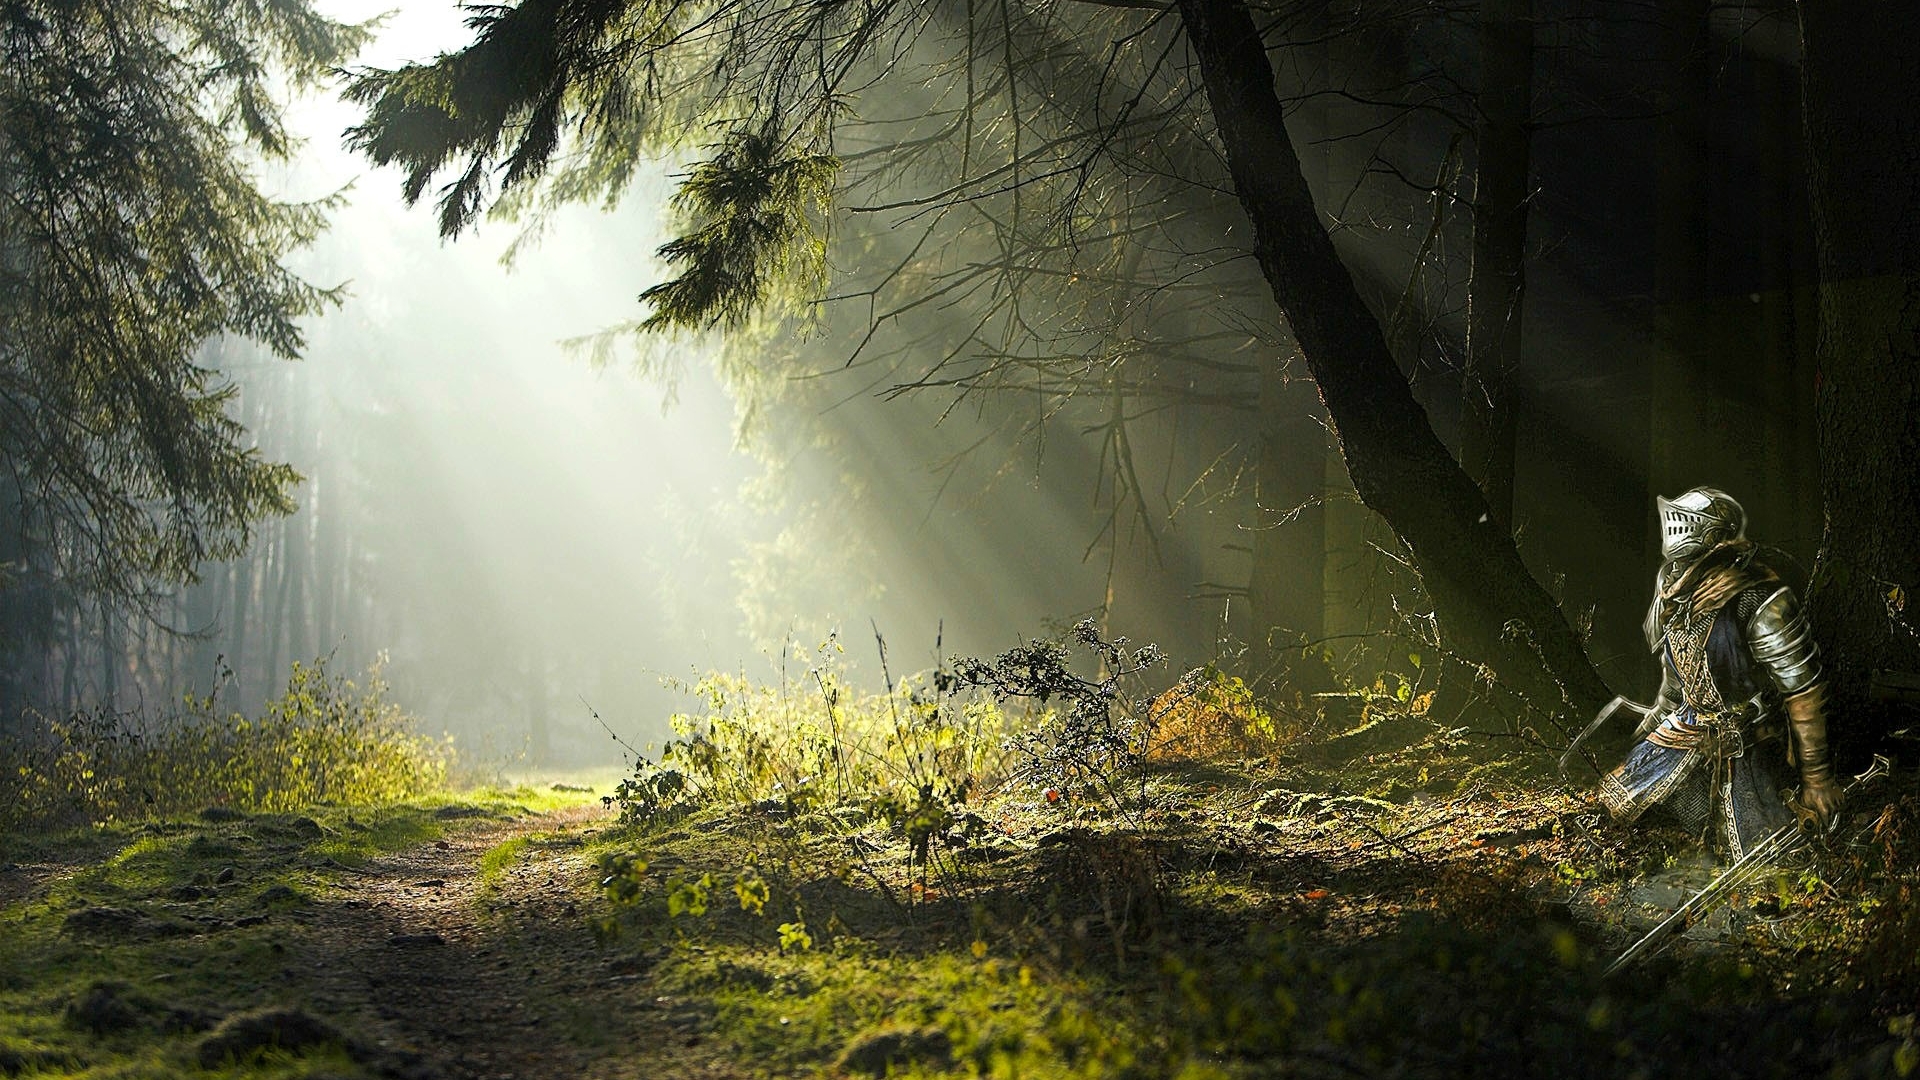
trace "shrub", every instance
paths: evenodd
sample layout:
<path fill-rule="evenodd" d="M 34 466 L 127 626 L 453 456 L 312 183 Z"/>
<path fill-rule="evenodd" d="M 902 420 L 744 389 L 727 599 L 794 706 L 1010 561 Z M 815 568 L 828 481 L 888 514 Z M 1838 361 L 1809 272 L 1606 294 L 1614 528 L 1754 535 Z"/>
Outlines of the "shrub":
<path fill-rule="evenodd" d="M 0 827 L 8 830 L 164 816 L 216 805 L 247 811 L 281 811 L 328 800 L 357 804 L 386 802 L 429 791 L 445 783 L 448 747 L 413 732 L 411 719 L 388 698 L 378 665 L 370 669 L 364 685 L 327 673 L 324 661 L 294 664 L 285 692 L 268 703 L 258 719 L 223 710 L 219 697 L 228 675 L 206 696 L 186 695 L 178 712 L 161 716 L 96 707 L 61 719 L 32 715 L 40 731 L 13 741 L 3 752 L 9 766 L 0 777 Z"/>
<path fill-rule="evenodd" d="M 783 677 L 778 685 L 757 684 L 738 674 L 712 673 L 686 688 L 705 708 L 669 718 L 674 735 L 656 761 L 642 757 L 608 802 L 619 805 L 625 822 L 648 822 L 701 804 L 727 806 L 774 804 L 788 814 L 831 804 L 865 804 L 882 817 L 911 816 L 928 801 L 956 804 L 1006 775 L 1010 720 L 990 697 L 962 698 L 954 693 L 958 685 L 944 673 L 906 678 L 881 692 L 863 693 L 849 688 L 838 661 L 839 646 L 831 640 L 807 658 L 802 690 Z"/>

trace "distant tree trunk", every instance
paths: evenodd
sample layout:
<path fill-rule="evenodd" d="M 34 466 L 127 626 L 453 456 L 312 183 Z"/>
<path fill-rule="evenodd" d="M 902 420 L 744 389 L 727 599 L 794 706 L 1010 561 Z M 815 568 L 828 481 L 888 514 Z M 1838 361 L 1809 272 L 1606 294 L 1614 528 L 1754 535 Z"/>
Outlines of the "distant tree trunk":
<path fill-rule="evenodd" d="M 1864 703 L 1876 670 L 1920 671 L 1920 629 L 1914 592 L 1920 589 L 1920 112 L 1913 106 L 1920 98 L 1920 7 L 1905 0 L 1869 0 L 1848 4 L 1804 0 L 1798 5 L 1803 49 L 1804 96 L 1820 284 L 1817 409 L 1825 528 L 1811 588 L 1816 633 L 1827 655 L 1838 702 L 1839 740 L 1845 741 L 1848 709 Z"/>
<path fill-rule="evenodd" d="M 1327 449 L 1325 431 L 1314 415 L 1314 406 L 1304 379 L 1288 380 L 1278 359 L 1268 357 L 1261 373 L 1258 403 L 1259 427 L 1248 596 L 1250 636 L 1249 672 L 1263 691 L 1288 683 L 1299 689 L 1318 689 L 1325 680 L 1324 664 L 1302 662 L 1300 643 L 1320 639 L 1324 620 L 1326 511 L 1322 503 Z"/>
<path fill-rule="evenodd" d="M 1673 0 L 1660 10 L 1660 40 L 1667 57 L 1660 86 L 1659 119 L 1654 137 L 1653 300 L 1649 467 L 1651 494 L 1671 496 L 1703 483 L 1733 491 L 1751 509 L 1753 496 L 1739 491 L 1713 436 L 1716 425 L 1700 416 L 1707 403 L 1725 398 L 1725 387 L 1716 383 L 1714 327 L 1703 311 L 1712 275 L 1708 240 L 1709 147 L 1712 143 L 1710 104 L 1713 86 L 1710 52 L 1711 0 Z M 1657 562 L 1658 534 L 1651 527 L 1644 531 L 1649 569 Z"/>
<path fill-rule="evenodd" d="M 117 675 L 117 669 L 121 659 L 119 644 L 114 633 L 116 616 L 109 601 L 103 597 L 98 603 L 99 629 L 99 656 L 100 668 L 99 703 L 110 710 L 116 707 L 119 690 Z"/>
<path fill-rule="evenodd" d="M 1537 706 L 1563 713 L 1560 692 L 1575 713 L 1600 705 L 1609 694 L 1554 600 L 1527 571 L 1509 534 L 1495 523 L 1484 495 L 1441 444 L 1390 353 L 1382 329 L 1360 297 L 1319 218 L 1288 134 L 1263 40 L 1240 0 L 1180 0 L 1180 11 L 1201 72 L 1240 201 L 1253 223 L 1256 256 L 1294 332 L 1332 419 L 1347 468 L 1361 499 L 1378 511 L 1412 552 L 1435 608 L 1444 642 L 1451 651 L 1491 667 L 1507 685 L 1528 695 Z"/>
<path fill-rule="evenodd" d="M 1481 0 L 1479 22 L 1482 74 L 1476 142 L 1477 160 L 1460 461 L 1486 497 L 1495 522 L 1510 530 L 1513 517 L 1516 425 L 1516 374 L 1520 366 L 1530 172 L 1533 53 L 1533 0 Z"/>
<path fill-rule="evenodd" d="M 221 616 L 227 621 L 229 648 L 226 660 L 227 669 L 233 671 L 240 682 L 243 696 L 252 690 L 245 665 L 247 658 L 247 640 L 254 590 L 253 555 L 251 551 L 229 563 L 228 586 L 226 593 L 227 604 Z M 236 705 L 241 702 L 229 702 Z"/>

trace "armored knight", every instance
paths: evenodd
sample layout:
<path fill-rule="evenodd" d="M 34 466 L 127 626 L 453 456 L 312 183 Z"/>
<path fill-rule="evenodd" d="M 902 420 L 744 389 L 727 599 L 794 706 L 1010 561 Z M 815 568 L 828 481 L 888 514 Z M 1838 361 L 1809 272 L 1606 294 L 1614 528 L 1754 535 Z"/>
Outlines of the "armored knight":
<path fill-rule="evenodd" d="M 1821 663 L 1806 616 L 1792 590 L 1756 557 L 1755 545 L 1745 537 L 1745 512 L 1730 496 L 1713 488 L 1695 488 L 1672 500 L 1658 499 L 1663 561 L 1644 628 L 1649 647 L 1660 659 L 1663 675 L 1658 698 L 1635 732 L 1639 741 L 1621 765 L 1602 778 L 1599 796 L 1617 820 L 1633 821 L 1655 804 L 1662 804 L 1686 826 L 1708 838 L 1735 859 L 1797 815 L 1826 828 L 1838 812 L 1843 792 L 1834 780 L 1828 748 Z M 1798 796 L 1783 791 L 1779 761 L 1798 771 Z"/>

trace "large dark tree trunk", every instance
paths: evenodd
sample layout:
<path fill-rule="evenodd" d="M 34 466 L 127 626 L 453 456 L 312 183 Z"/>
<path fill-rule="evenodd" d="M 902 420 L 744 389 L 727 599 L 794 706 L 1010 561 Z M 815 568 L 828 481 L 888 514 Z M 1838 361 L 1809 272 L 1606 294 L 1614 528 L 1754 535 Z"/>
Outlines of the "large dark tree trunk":
<path fill-rule="evenodd" d="M 1609 693 L 1555 602 L 1526 569 L 1509 534 L 1494 521 L 1483 494 L 1439 441 L 1390 353 L 1382 329 L 1360 297 L 1319 218 L 1288 134 L 1263 40 L 1239 0 L 1182 0 L 1179 5 L 1241 203 L 1254 225 L 1254 252 L 1298 341 L 1330 415 L 1351 478 L 1362 499 L 1385 519 L 1413 554 L 1435 609 L 1443 642 L 1452 652 L 1490 667 L 1503 682 L 1549 710 L 1583 712 L 1603 702 Z"/>
<path fill-rule="evenodd" d="M 1820 279 L 1817 406 L 1825 528 L 1812 586 L 1812 610 L 1837 695 L 1837 737 L 1844 745 L 1849 727 L 1870 738 L 1877 723 L 1859 710 L 1876 671 L 1920 671 L 1920 634 L 1913 593 L 1920 588 L 1920 114 L 1914 104 L 1920 97 L 1920 6 L 1904 0 L 1851 3 L 1805 0 L 1798 5 L 1803 43 L 1804 96 Z"/>
<path fill-rule="evenodd" d="M 1526 242 L 1530 180 L 1533 49 L 1533 0 L 1482 0 L 1480 14 L 1482 81 L 1476 137 L 1477 160 L 1460 461 L 1485 494 L 1495 521 L 1508 527 L 1512 525 L 1517 421 L 1516 378 L 1521 359 Z"/>

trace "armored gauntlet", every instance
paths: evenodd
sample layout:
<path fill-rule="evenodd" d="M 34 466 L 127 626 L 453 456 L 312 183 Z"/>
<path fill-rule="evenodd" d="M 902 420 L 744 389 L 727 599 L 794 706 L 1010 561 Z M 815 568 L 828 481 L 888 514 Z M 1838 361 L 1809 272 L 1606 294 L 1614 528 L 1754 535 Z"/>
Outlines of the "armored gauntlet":
<path fill-rule="evenodd" d="M 1824 685 L 1816 685 L 1785 699 L 1793 756 L 1798 766 L 1802 784 L 1797 800 L 1798 809 L 1823 829 L 1830 826 L 1839 810 L 1843 797 L 1842 788 L 1835 782 L 1830 756 L 1823 708 L 1825 695 Z"/>

